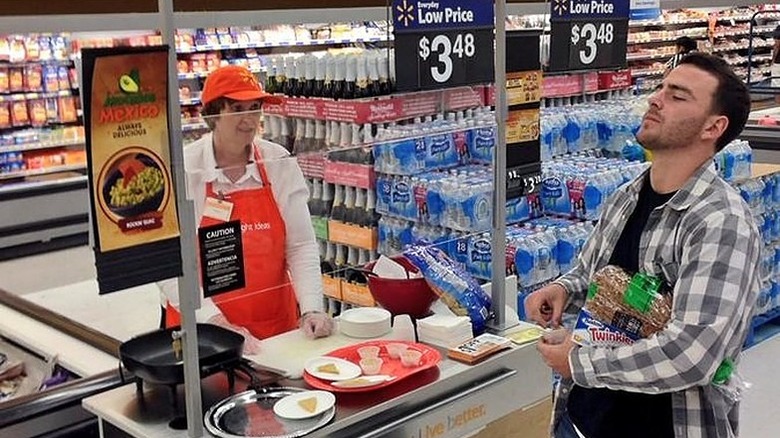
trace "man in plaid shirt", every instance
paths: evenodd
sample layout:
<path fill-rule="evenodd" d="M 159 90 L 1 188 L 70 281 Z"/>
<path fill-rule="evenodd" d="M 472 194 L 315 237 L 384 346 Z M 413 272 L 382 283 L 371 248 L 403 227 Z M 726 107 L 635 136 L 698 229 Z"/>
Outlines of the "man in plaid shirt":
<path fill-rule="evenodd" d="M 736 362 L 751 322 L 752 311 L 760 286 L 759 263 L 761 240 L 748 208 L 738 193 L 717 175 L 711 162 L 714 154 L 739 135 L 749 115 L 750 101 L 746 87 L 720 58 L 697 52 L 682 59 L 649 99 L 649 106 L 637 135 L 638 141 L 654 154 L 651 169 L 618 190 L 610 200 L 574 268 L 552 284 L 535 291 L 526 301 L 526 311 L 531 319 L 546 326 L 559 326 L 564 308 L 578 310 L 584 305 L 587 287 L 594 272 L 608 264 L 618 265 L 629 271 L 643 272 L 665 279 L 673 288 L 672 318 L 661 332 L 624 347 L 581 347 L 574 344 L 569 334 L 561 344 L 543 340 L 537 346 L 546 363 L 563 378 L 558 386 L 552 427 L 555 438 L 736 437 L 738 407 L 710 384 L 718 366 L 728 357 Z"/>

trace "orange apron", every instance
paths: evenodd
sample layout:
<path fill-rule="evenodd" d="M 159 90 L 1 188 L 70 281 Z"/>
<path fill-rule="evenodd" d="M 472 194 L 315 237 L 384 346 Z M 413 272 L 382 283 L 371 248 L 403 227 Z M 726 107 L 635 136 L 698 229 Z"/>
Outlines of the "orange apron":
<path fill-rule="evenodd" d="M 272 188 L 258 150 L 253 147 L 254 155 L 263 183 L 261 188 L 237 191 L 223 197 L 233 204 L 231 220 L 241 220 L 245 276 L 245 288 L 211 297 L 230 323 L 247 328 L 256 338 L 263 339 L 295 329 L 298 325 L 298 306 L 286 267 L 285 245 L 286 239 L 286 227 L 272 192 Z M 180 314 L 169 303 L 166 308 L 166 324 L 169 328 L 180 324 Z M 205 216 L 201 218 L 200 227 L 218 224 L 219 220 Z M 217 197 L 211 183 L 207 183 L 206 197 Z"/>

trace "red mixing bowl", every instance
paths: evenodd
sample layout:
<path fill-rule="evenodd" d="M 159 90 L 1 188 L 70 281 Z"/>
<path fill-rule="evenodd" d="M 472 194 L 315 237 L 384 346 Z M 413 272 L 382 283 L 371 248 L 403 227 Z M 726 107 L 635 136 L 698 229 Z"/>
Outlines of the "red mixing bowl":
<path fill-rule="evenodd" d="M 389 311 L 394 315 L 407 314 L 414 318 L 422 318 L 431 314 L 430 307 L 438 297 L 423 278 L 405 279 L 391 279 L 378 277 L 371 272 L 374 266 L 374 261 L 365 266 L 369 289 L 374 298 L 379 305 Z M 419 269 L 404 257 L 399 255 L 390 258 L 401 265 L 410 273 L 418 273 Z"/>

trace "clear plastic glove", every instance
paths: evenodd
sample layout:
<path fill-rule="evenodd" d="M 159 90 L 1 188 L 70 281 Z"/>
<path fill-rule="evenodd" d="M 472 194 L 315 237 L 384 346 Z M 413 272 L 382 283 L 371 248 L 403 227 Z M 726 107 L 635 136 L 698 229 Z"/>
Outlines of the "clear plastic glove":
<path fill-rule="evenodd" d="M 230 330 L 242 335 L 244 337 L 243 354 L 246 355 L 256 355 L 260 353 L 261 349 L 261 341 L 252 335 L 246 328 L 235 325 L 229 322 L 223 314 L 219 314 L 212 317 L 207 322 Z"/>
<path fill-rule="evenodd" d="M 330 336 L 334 329 L 334 324 L 332 318 L 328 315 L 322 312 L 318 312 L 307 312 L 302 316 L 300 324 L 301 329 L 308 338 L 312 339 Z"/>

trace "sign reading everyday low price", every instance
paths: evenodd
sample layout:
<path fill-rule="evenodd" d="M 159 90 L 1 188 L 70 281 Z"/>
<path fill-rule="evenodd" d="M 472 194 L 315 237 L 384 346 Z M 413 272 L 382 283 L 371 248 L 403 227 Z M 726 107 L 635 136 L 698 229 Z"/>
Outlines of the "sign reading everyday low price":
<path fill-rule="evenodd" d="M 626 48 L 628 31 L 629 3 L 625 0 L 554 0 L 551 5 L 551 49 L 549 67 L 549 71 L 567 71 L 589 69 L 619 68 L 626 66 Z"/>
<path fill-rule="evenodd" d="M 395 38 L 395 52 L 396 88 L 400 91 L 413 91 L 438 89 L 491 82 L 494 78 L 493 55 L 493 40 L 494 16 L 493 3 L 481 0 L 393 0 L 392 10 Z"/>

